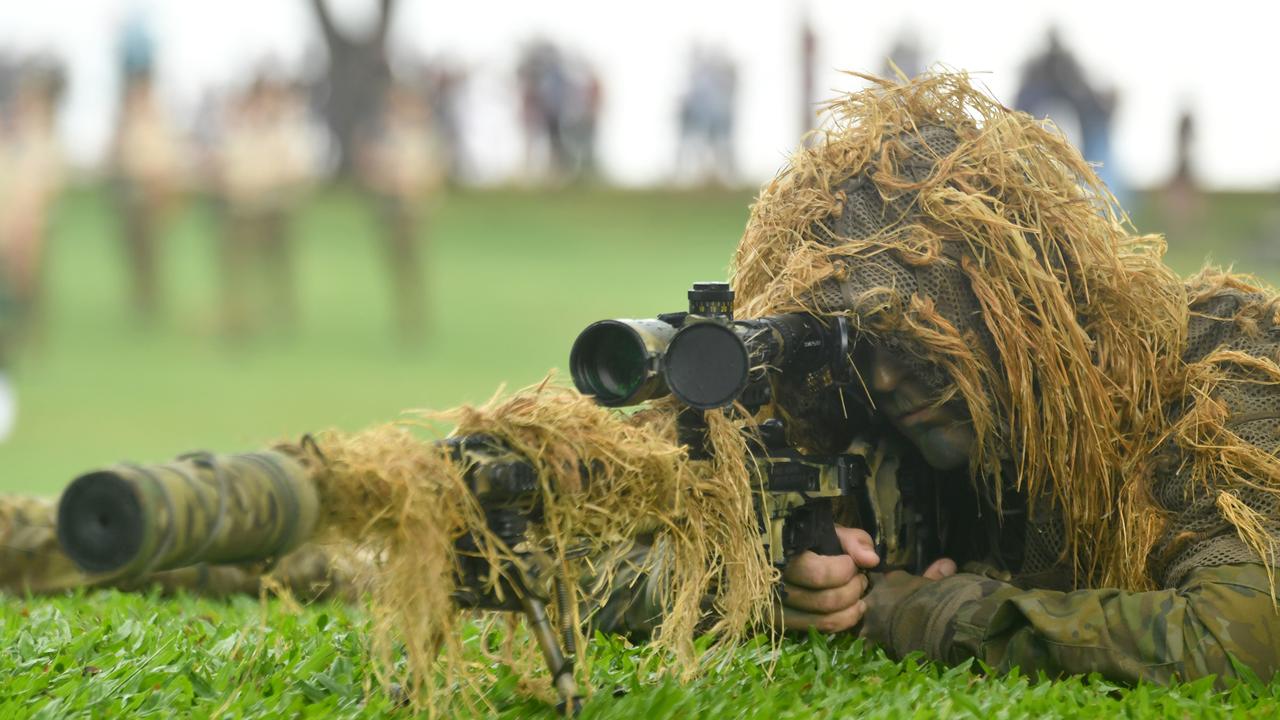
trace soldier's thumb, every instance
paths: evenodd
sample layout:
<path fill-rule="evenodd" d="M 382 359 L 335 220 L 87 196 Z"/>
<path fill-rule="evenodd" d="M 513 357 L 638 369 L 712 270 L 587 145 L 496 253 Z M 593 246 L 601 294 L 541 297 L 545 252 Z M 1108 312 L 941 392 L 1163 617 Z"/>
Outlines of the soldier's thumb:
<path fill-rule="evenodd" d="M 938 580 L 955 575 L 957 571 L 957 567 L 955 562 L 949 558 L 940 558 L 932 563 L 923 573 L 923 577 L 932 580 Z"/>

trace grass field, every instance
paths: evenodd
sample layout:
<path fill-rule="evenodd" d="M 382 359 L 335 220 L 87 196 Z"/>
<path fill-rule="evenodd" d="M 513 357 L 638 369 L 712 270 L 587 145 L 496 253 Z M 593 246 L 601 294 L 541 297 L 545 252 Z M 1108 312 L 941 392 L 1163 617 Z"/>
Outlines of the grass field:
<path fill-rule="evenodd" d="M 296 224 L 302 321 L 292 332 L 229 345 L 218 331 L 214 215 L 197 203 L 178 216 L 166 241 L 167 314 L 156 327 L 141 328 L 131 316 L 108 197 L 93 187 L 68 194 L 54 224 L 45 333 L 15 369 L 21 405 L 18 431 L 0 450 L 0 492 L 54 493 L 78 472 L 122 459 L 154 462 L 194 448 L 242 451 L 283 436 L 334 426 L 351 429 L 394 418 L 401 409 L 484 401 L 504 382 L 511 389 L 538 381 L 550 367 L 563 368 L 576 331 L 595 319 L 681 309 L 690 281 L 722 278 L 745 219 L 749 195 L 637 193 L 586 190 L 555 194 L 496 192 L 454 194 L 441 203 L 430 237 L 431 329 L 421 347 L 405 348 L 394 338 L 375 217 L 354 195 L 330 190 L 308 205 Z M 165 600 L 107 592 L 47 599 L 0 599 L 0 717 L 245 716 L 391 715 L 397 712 L 376 689 L 363 656 L 366 620 L 360 611 L 326 603 L 293 613 L 276 601 Z M 1031 682 L 1017 676 L 991 679 L 914 663 L 894 664 L 848 640 L 789 640 L 776 658 L 764 647 L 745 648 L 730 663 L 689 687 L 648 677 L 641 654 L 612 640 L 592 649 L 600 694 L 587 705 L 586 717 L 804 717 L 834 715 L 881 717 L 1096 717 L 1273 717 L 1280 713 L 1280 684 L 1253 683 L 1219 694 L 1203 683 L 1171 688 L 1118 689 L 1102 681 Z M 1171 248 L 1171 264 L 1188 273 L 1207 257 L 1280 280 L 1280 246 L 1263 241 L 1275 199 L 1234 194 L 1213 199 L 1206 228 Z M 487 690 L 495 714 L 551 714 L 547 706 L 520 700 L 509 677 Z M 1142 229 L 1160 230 L 1155 214 L 1139 210 L 1134 219 Z"/>
<path fill-rule="evenodd" d="M 294 614 L 278 603 L 242 598 L 225 603 L 187 597 L 168 599 L 105 592 L 39 600 L 8 600 L 0 604 L 0 718 L 127 717 L 387 717 L 407 715 L 376 687 L 363 653 L 368 623 L 361 613 L 338 604 L 320 604 Z M 847 638 L 809 637 L 786 641 L 776 652 L 762 641 L 738 650 L 731 661 L 689 685 L 657 678 L 647 668 L 643 652 L 615 638 L 600 638 L 592 647 L 594 695 L 585 705 L 581 718 L 756 718 L 763 720 L 822 717 L 927 718 L 1273 718 L 1280 714 L 1280 683 L 1248 682 L 1222 693 L 1204 681 L 1172 687 L 1121 688 L 1097 678 L 1038 682 L 1015 674 L 996 678 L 909 660 L 897 664 Z M 554 718 L 554 707 L 517 693 L 518 678 L 504 673 L 485 690 L 484 716 Z"/>

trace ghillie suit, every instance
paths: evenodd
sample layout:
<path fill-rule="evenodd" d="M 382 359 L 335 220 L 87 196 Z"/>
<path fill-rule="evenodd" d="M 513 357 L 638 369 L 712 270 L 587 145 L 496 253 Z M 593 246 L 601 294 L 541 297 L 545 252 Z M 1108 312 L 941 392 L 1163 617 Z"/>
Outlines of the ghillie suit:
<path fill-rule="evenodd" d="M 1280 515 L 1280 302 L 1249 279 L 1208 270 L 1185 284 L 1162 264 L 1163 242 L 1158 236 L 1136 236 L 1093 171 L 1055 129 L 981 95 L 964 76 L 943 74 L 900 84 L 868 78 L 873 87 L 830 104 L 831 126 L 820 141 L 801 150 L 761 194 L 737 252 L 735 284 L 742 317 L 793 311 L 848 315 L 869 343 L 882 343 L 908 359 L 913 375 L 936 392 L 941 404 L 958 397 L 967 405 L 976 439 L 966 480 L 939 478 L 945 493 L 970 485 L 970 500 L 948 505 L 990 541 L 956 549 L 958 560 L 983 561 L 989 577 L 961 573 L 913 594 L 893 615 L 892 652 L 919 650 L 949 662 L 975 656 L 994 666 L 1063 672 L 1100 671 L 1120 679 L 1233 674 L 1228 652 L 1265 677 L 1280 667 L 1280 619 L 1273 607 Z M 795 418 L 799 444 L 820 447 L 841 436 L 842 422 L 828 396 L 840 392 L 818 377 L 792 383 L 778 394 L 780 411 Z M 1044 589 L 1117 588 L 1065 595 Z"/>
<path fill-rule="evenodd" d="M 404 687 L 416 706 L 439 712 L 456 703 L 484 702 L 477 691 L 494 666 L 464 654 L 462 627 L 473 618 L 457 601 L 458 572 L 463 554 L 488 559 L 488 586 L 501 594 L 520 566 L 530 572 L 517 580 L 545 598 L 567 592 L 549 611 L 572 645 L 585 648 L 590 626 L 615 625 L 621 616 L 652 627 L 658 614 L 663 626 L 650 645 L 664 667 L 689 673 L 697 669 L 694 634 L 705 632 L 721 640 L 712 647 L 731 647 L 749 631 L 767 626 L 777 575 L 758 540 L 744 440 L 738 426 L 723 415 L 710 414 L 708 440 L 717 453 L 714 461 L 690 461 L 688 450 L 675 441 L 675 414 L 659 407 L 628 416 L 603 407 L 575 391 L 545 383 L 509 397 L 444 413 L 428 414 L 358 433 L 325 432 L 291 451 L 311 465 L 323 513 L 319 523 L 321 537 L 354 543 L 359 553 L 379 560 L 369 578 L 374 622 L 373 652 L 380 678 Z M 534 467 L 538 480 L 538 520 L 526 541 L 513 548 L 496 536 L 464 477 L 472 460 L 422 435 L 452 424 L 455 436 L 482 435 L 499 441 Z M 502 639 L 503 659 L 530 677 L 545 676 L 537 647 L 503 618 L 491 618 L 480 633 Z M 606 604 L 610 595 L 643 596 L 643 603 Z M 589 654 L 579 653 L 579 680 L 589 677 Z M 545 678 L 529 688 L 551 699 Z M 473 548 L 460 551 L 458 539 L 469 536 Z M 645 552 L 651 543 L 663 552 Z"/>

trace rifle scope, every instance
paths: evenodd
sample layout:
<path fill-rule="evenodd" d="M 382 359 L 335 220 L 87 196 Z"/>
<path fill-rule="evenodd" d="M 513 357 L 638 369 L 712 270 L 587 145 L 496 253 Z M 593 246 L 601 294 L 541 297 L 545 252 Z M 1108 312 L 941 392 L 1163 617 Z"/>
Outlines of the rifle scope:
<path fill-rule="evenodd" d="M 627 406 L 672 394 L 689 407 L 704 410 L 729 406 L 769 372 L 809 372 L 825 366 L 840 367 L 849 362 L 850 336 L 846 318 L 822 318 L 802 312 L 735 321 L 732 314 L 733 292 L 725 282 L 699 282 L 689 292 L 689 312 L 664 314 L 652 319 L 612 319 L 595 322 L 581 332 L 570 351 L 570 371 L 577 389 L 609 407 Z"/>

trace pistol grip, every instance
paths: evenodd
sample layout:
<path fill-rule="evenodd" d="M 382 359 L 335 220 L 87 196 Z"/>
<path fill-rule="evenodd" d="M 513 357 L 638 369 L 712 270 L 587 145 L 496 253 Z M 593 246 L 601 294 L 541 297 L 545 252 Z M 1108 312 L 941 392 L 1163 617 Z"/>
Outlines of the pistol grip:
<path fill-rule="evenodd" d="M 813 523 L 812 534 L 813 544 L 809 549 L 819 555 L 836 556 L 846 554 L 836 532 L 831 503 L 829 499 L 813 503 L 811 518 Z"/>

